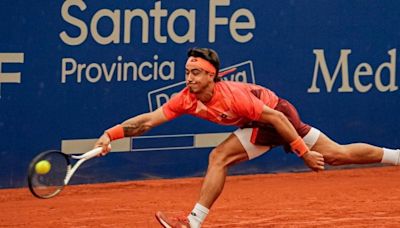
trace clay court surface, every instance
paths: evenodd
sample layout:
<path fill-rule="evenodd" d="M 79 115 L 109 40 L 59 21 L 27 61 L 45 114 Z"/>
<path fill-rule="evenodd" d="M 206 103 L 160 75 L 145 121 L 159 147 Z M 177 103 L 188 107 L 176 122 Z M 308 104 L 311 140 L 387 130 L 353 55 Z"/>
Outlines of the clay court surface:
<path fill-rule="evenodd" d="M 382 167 L 345 170 L 326 171 L 318 173 L 296 173 L 235 176 L 228 177 L 224 191 L 214 206 L 203 227 L 400 227 L 400 169 L 395 167 Z M 119 183 L 71 186 L 67 187 L 59 196 L 48 200 L 39 200 L 30 195 L 28 189 L 0 189 L 0 227 L 143 227 L 160 227 L 154 217 L 154 212 L 160 210 L 177 215 L 186 214 L 193 206 L 196 201 L 201 183 L 201 178 L 137 181 Z"/>

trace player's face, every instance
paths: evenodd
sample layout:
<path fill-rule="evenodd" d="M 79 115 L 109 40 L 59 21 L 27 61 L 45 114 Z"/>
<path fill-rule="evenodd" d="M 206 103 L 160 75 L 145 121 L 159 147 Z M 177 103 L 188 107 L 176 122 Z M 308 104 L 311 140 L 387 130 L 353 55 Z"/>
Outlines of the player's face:
<path fill-rule="evenodd" d="M 210 73 L 200 68 L 190 68 L 190 67 L 185 69 L 185 72 L 186 84 L 190 91 L 190 92 L 195 93 L 200 93 L 205 91 L 213 81 L 213 75 Z"/>

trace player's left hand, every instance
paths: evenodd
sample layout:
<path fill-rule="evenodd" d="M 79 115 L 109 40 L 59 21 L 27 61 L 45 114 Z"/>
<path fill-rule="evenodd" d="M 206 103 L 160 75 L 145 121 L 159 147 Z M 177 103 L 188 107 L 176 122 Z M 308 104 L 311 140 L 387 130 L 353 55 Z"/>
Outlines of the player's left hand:
<path fill-rule="evenodd" d="M 323 155 L 315 151 L 310 151 L 308 152 L 302 156 L 303 159 L 306 165 L 311 169 L 316 172 L 324 170 L 324 159 Z"/>

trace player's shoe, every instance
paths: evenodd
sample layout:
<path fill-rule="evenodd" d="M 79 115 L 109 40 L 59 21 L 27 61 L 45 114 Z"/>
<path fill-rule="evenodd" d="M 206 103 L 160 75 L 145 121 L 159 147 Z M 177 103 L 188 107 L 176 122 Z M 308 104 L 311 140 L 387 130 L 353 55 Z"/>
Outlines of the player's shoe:
<path fill-rule="evenodd" d="M 155 215 L 156 218 L 163 227 L 168 228 L 190 228 L 190 224 L 188 219 L 185 217 L 168 218 L 163 212 L 158 211 Z"/>

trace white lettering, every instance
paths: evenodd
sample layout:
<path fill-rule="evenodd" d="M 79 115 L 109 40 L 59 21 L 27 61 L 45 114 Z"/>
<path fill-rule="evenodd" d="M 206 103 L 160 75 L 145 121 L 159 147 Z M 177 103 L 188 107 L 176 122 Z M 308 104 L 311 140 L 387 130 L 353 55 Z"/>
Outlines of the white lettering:
<path fill-rule="evenodd" d="M 69 75 L 71 75 L 76 72 L 77 64 L 75 60 L 71 58 L 63 58 L 62 61 L 61 82 L 63 83 L 66 83 L 66 77 Z M 70 66 L 72 67 L 68 69 L 68 64 L 72 65 Z M 76 81 L 79 83 L 80 83 L 80 79 Z"/>
<path fill-rule="evenodd" d="M 364 93 L 369 91 L 372 87 L 372 83 L 368 83 L 367 85 L 364 85 L 361 83 L 360 76 L 371 76 L 373 72 L 371 66 L 367 63 L 361 63 L 363 64 L 359 64 L 356 69 L 354 75 L 354 84 L 357 91 Z"/>
<path fill-rule="evenodd" d="M 321 91 L 317 86 L 318 69 L 320 69 L 323 76 L 327 92 L 331 92 L 334 83 L 340 71 L 342 72 L 342 84 L 341 88 L 339 88 L 338 92 L 352 92 L 353 90 L 349 84 L 348 61 L 348 56 L 352 50 L 348 49 L 341 50 L 340 58 L 334 72 L 333 77 L 329 72 L 325 59 L 324 50 L 317 49 L 313 51 L 316 56 L 316 60 L 314 69 L 314 73 L 311 87 L 307 89 L 309 93 L 317 93 Z"/>
<path fill-rule="evenodd" d="M 168 95 L 166 94 L 157 94 L 156 97 L 156 103 L 157 107 L 160 107 L 170 99 Z"/>
<path fill-rule="evenodd" d="M 24 63 L 24 53 L 0 53 L 0 100 L 1 98 L 1 84 L 4 83 L 21 83 L 21 74 L 20 72 L 16 73 L 8 73 L 2 72 L 2 67 L 3 63 Z"/>
<path fill-rule="evenodd" d="M 116 10 L 113 12 L 107 9 L 103 9 L 96 12 L 92 19 L 91 24 L 90 26 L 92 35 L 95 41 L 96 41 L 100 44 L 105 45 L 112 43 L 119 43 L 120 41 L 120 11 Z M 113 30 L 108 36 L 104 37 L 100 35 L 97 28 L 98 28 L 98 24 L 99 22 L 103 17 L 111 19 L 113 24 Z"/>
<path fill-rule="evenodd" d="M 72 46 L 81 45 L 91 36 L 95 42 L 101 45 L 118 44 L 122 42 L 125 44 L 133 43 L 132 37 L 136 31 L 132 31 L 132 28 L 141 28 L 141 34 L 140 43 L 148 43 L 151 35 L 157 43 L 167 43 L 169 39 L 176 43 L 180 44 L 190 42 L 194 44 L 196 31 L 196 10 L 180 8 L 176 9 L 169 13 L 167 9 L 162 9 L 162 1 L 154 1 L 154 7 L 147 12 L 142 9 L 123 9 L 123 15 L 121 15 L 121 10 L 100 9 L 92 15 L 85 15 L 85 18 L 89 18 L 89 22 L 70 13 L 70 8 L 77 7 L 82 12 L 86 11 L 87 7 L 86 3 L 81 0 L 65 0 L 62 5 L 61 10 L 62 19 L 72 27 L 72 31 L 63 30 L 59 35 L 61 39 L 64 43 Z M 256 23 L 254 15 L 250 10 L 243 8 L 235 10 L 231 15 L 221 16 L 217 16 L 217 7 L 230 6 L 230 0 L 210 0 L 209 3 L 208 41 L 213 44 L 216 40 L 216 32 L 217 26 L 226 28 L 228 26 L 231 37 L 236 41 L 242 43 L 248 42 L 254 37 L 252 32 L 256 27 Z M 187 28 L 180 27 L 180 34 L 175 30 L 177 21 L 181 18 L 187 21 Z M 101 22 L 105 20 L 110 20 L 112 24 L 110 31 L 103 31 L 98 28 L 104 28 Z M 151 24 L 153 27 L 153 35 L 149 33 Z M 140 22 L 134 19 L 136 18 L 140 19 Z M 77 29 L 77 34 L 73 33 Z M 123 35 L 123 40 L 120 39 Z"/>
<path fill-rule="evenodd" d="M 373 83 L 372 79 L 368 80 L 373 74 L 373 70 L 370 64 L 365 62 L 358 64 L 353 74 L 354 84 L 354 88 L 361 93 L 365 93 L 371 90 L 374 85 L 379 92 L 390 92 L 397 91 L 398 87 L 396 83 L 396 49 L 392 49 L 388 52 L 390 61 L 380 64 L 375 73 Z M 338 90 L 338 92 L 353 92 L 353 89 L 350 85 L 349 78 L 348 57 L 352 50 L 346 49 L 342 50 L 333 76 L 329 73 L 327 64 L 325 58 L 324 51 L 317 48 L 314 52 L 316 59 L 311 87 L 306 90 L 310 93 L 319 93 L 320 89 L 317 85 L 317 80 L 320 68 L 325 84 L 327 93 L 332 92 L 333 85 L 338 77 L 339 72 L 341 72 L 342 85 Z M 388 83 L 384 84 L 383 79 L 384 75 L 382 73 L 385 69 L 388 71 L 387 78 Z"/>
<path fill-rule="evenodd" d="M 249 10 L 245 9 L 238 9 L 232 16 L 230 20 L 230 32 L 233 38 L 237 41 L 241 43 L 245 43 L 249 41 L 253 38 L 253 34 L 250 32 L 244 35 L 240 35 L 237 31 L 237 30 L 242 29 L 255 29 L 256 25 L 254 16 Z M 247 22 L 238 22 L 239 17 L 240 17 L 243 16 L 247 18 Z"/>
<path fill-rule="evenodd" d="M 217 16 L 216 18 L 216 7 L 219 6 L 227 6 L 230 4 L 230 0 L 210 0 L 209 15 L 209 39 L 208 39 L 210 43 L 214 43 L 216 39 L 215 37 L 216 35 L 216 25 L 227 25 L 228 23 L 228 19 L 223 17 L 218 18 Z"/>
<path fill-rule="evenodd" d="M 61 9 L 62 18 L 67 22 L 79 28 L 80 32 L 80 35 L 76 37 L 72 37 L 68 35 L 65 31 L 60 32 L 60 37 L 63 42 L 69 45 L 79 45 L 83 43 L 87 38 L 88 34 L 88 30 L 86 25 L 83 21 L 78 19 L 78 18 L 71 16 L 68 11 L 70 7 L 75 6 L 79 7 L 80 10 L 83 11 L 86 9 L 86 5 L 83 1 L 79 0 L 67 0 L 69 1 L 64 1 L 64 2 Z"/>
<path fill-rule="evenodd" d="M 153 56 L 154 62 L 146 61 L 141 63 L 129 62 L 122 62 L 122 56 L 117 56 L 117 62 L 109 64 L 103 63 L 79 63 L 73 58 L 62 58 L 61 81 L 62 83 L 73 82 L 79 83 L 84 82 L 96 83 L 102 80 L 109 82 L 116 81 L 121 82 L 125 82 L 129 80 L 135 81 L 139 80 L 144 81 L 158 80 L 159 79 L 166 81 L 167 80 L 174 80 L 175 72 L 175 62 L 171 61 L 164 61 L 160 63 L 158 61 L 158 55 Z"/>
<path fill-rule="evenodd" d="M 221 79 L 227 81 L 231 81 L 242 82 L 247 83 L 247 75 L 245 70 L 237 72 L 225 76 Z"/>
<path fill-rule="evenodd" d="M 194 42 L 195 40 L 195 11 L 193 10 L 188 11 L 186 10 L 181 9 L 173 12 L 168 20 L 168 24 L 167 29 L 168 27 L 168 33 L 172 40 L 176 43 Z M 174 27 L 174 23 L 176 19 L 181 16 L 187 19 L 189 25 L 188 28 L 187 33 L 182 36 L 177 35 L 175 32 Z"/>
<path fill-rule="evenodd" d="M 158 73 L 161 79 L 164 80 L 173 80 L 174 78 L 174 66 L 176 64 L 172 61 L 165 61 L 160 64 Z M 167 70 L 169 74 L 165 74 L 164 71 L 165 68 Z"/>
<path fill-rule="evenodd" d="M 102 70 L 99 64 L 95 63 L 92 63 L 88 65 L 85 72 L 86 78 L 89 82 L 94 83 L 98 82 L 100 79 L 102 75 Z M 93 72 L 92 70 L 93 68 L 95 73 L 94 76 L 90 73 Z"/>
<path fill-rule="evenodd" d="M 142 43 L 148 43 L 149 39 L 149 19 L 145 11 L 144 11 L 140 9 L 137 9 L 133 10 L 125 10 L 124 36 L 124 43 L 130 43 L 131 41 L 131 23 L 133 18 L 137 16 L 141 18 L 142 24 Z"/>
<path fill-rule="evenodd" d="M 248 42 L 253 38 L 253 34 L 250 32 L 244 35 L 240 35 L 236 30 L 243 29 L 255 29 L 256 25 L 254 15 L 247 9 L 239 9 L 234 12 L 229 21 L 229 30 L 232 37 L 235 41 L 242 43 Z M 217 6 L 230 6 L 230 0 L 210 0 L 209 13 L 209 36 L 208 41 L 213 44 L 216 40 L 216 25 L 228 25 L 228 17 L 216 17 Z M 238 21 L 240 17 L 245 17 L 247 20 L 247 22 L 240 22 Z"/>
<path fill-rule="evenodd" d="M 375 75 L 375 82 L 377 89 L 381 92 L 391 91 L 395 91 L 398 90 L 398 86 L 396 86 L 396 49 L 391 49 L 388 53 L 390 57 L 390 62 L 386 62 L 381 64 L 378 68 Z M 382 77 L 381 73 L 384 68 L 387 68 L 389 72 L 389 84 L 385 86 L 382 82 Z"/>
<path fill-rule="evenodd" d="M 86 68 L 86 64 L 78 64 L 77 67 L 77 74 L 78 82 L 81 82 L 82 76 L 82 71 Z"/>
<path fill-rule="evenodd" d="M 108 69 L 106 64 L 103 63 L 102 65 L 101 63 L 102 71 L 104 74 L 106 81 L 108 82 L 112 80 L 115 70 L 115 64 L 112 64 L 110 68 L 111 69 Z M 120 80 L 122 79 L 117 78 Z M 118 72 L 117 75 L 119 75 Z"/>
<path fill-rule="evenodd" d="M 147 74 L 146 76 L 143 72 L 145 67 L 152 68 L 152 64 L 149 62 L 143 62 L 139 67 L 139 74 L 138 74 L 141 80 L 146 81 L 148 81 L 152 79 L 153 75 L 151 74 Z"/>
<path fill-rule="evenodd" d="M 20 72 L 16 73 L 8 73 L 2 72 L 2 64 L 5 63 L 24 63 L 24 53 L 0 53 L 0 84 L 3 83 L 21 83 L 21 74 Z"/>
<path fill-rule="evenodd" d="M 157 42 L 162 43 L 166 43 L 167 39 L 166 36 L 161 35 L 161 19 L 162 17 L 166 17 L 168 15 L 168 11 L 164 9 L 161 9 L 161 1 L 157 1 L 156 3 L 155 1 L 155 6 L 153 10 L 150 10 L 150 16 L 154 17 L 154 35 Z"/>
<path fill-rule="evenodd" d="M 164 93 L 160 93 L 155 96 L 156 100 L 156 104 L 158 106 L 156 106 L 157 108 L 161 107 L 164 103 L 168 102 L 171 98 L 177 94 L 178 93 L 172 93 L 170 97 L 169 95 Z"/>

